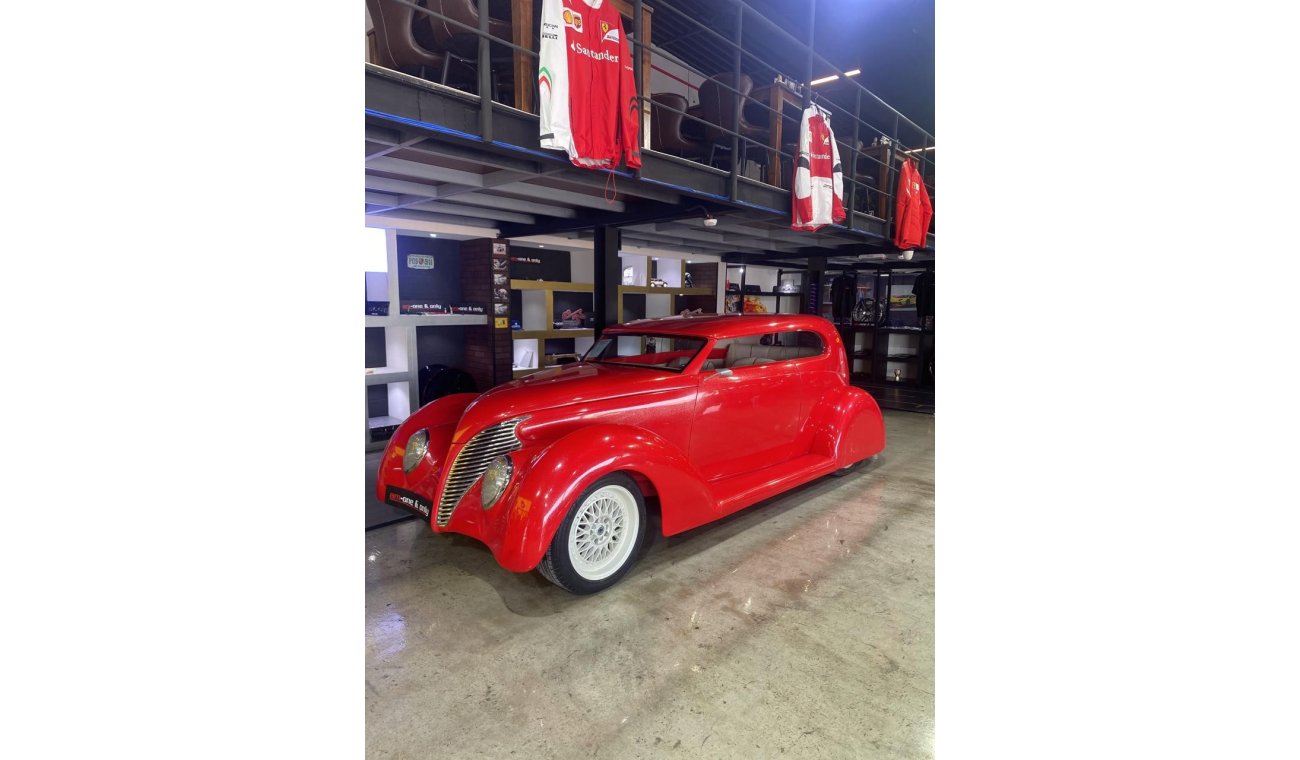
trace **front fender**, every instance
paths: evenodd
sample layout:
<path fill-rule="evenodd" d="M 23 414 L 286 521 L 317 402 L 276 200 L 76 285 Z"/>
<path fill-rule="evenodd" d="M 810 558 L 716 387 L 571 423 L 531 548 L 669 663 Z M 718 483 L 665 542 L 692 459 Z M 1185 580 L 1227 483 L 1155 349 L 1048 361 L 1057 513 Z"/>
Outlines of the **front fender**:
<path fill-rule="evenodd" d="M 393 434 L 385 448 L 379 468 L 379 476 L 376 483 L 376 497 L 383 503 L 387 486 L 392 485 L 431 492 L 436 484 L 436 467 L 427 462 L 416 468 L 409 476 L 403 471 L 402 462 L 407 442 L 412 434 L 422 428 L 429 429 L 430 441 L 428 458 L 432 462 L 445 456 L 450 445 L 455 428 L 466 407 L 481 394 L 465 393 L 444 396 L 429 403 L 408 417 Z"/>
<path fill-rule="evenodd" d="M 716 514 L 717 508 L 710 492 L 683 452 L 648 430 L 624 425 L 598 424 L 568 434 L 547 446 L 518 477 L 507 515 L 505 528 L 496 558 L 505 569 L 515 572 L 526 572 L 534 569 L 543 557 L 572 504 L 587 487 L 604 475 L 618 471 L 637 473 L 648 480 L 660 498 L 664 532 L 671 535 L 674 523 L 702 510 Z"/>

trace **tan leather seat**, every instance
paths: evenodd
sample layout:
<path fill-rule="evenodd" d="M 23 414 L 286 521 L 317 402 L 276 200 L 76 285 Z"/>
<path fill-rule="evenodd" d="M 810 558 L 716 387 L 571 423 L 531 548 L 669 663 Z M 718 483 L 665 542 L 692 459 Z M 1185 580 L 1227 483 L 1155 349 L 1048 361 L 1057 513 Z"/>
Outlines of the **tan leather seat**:
<path fill-rule="evenodd" d="M 748 366 L 756 362 L 749 362 L 745 364 L 738 364 L 742 359 L 760 358 L 772 361 L 780 361 L 818 355 L 820 351 L 813 347 L 781 346 L 769 346 L 758 344 L 748 344 L 732 343 L 727 348 L 727 353 L 725 363 L 725 367 Z"/>

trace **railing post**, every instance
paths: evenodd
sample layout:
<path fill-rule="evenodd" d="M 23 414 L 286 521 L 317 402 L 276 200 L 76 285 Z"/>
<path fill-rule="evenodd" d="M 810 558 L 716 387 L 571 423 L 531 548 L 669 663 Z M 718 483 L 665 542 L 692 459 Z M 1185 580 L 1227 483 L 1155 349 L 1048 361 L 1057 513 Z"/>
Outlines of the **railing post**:
<path fill-rule="evenodd" d="M 485 142 L 493 141 L 492 126 L 493 101 L 491 89 L 490 44 L 488 39 L 490 18 L 488 0 L 477 0 L 479 19 L 478 58 L 478 92 L 480 99 L 480 134 Z"/>
<path fill-rule="evenodd" d="M 810 0 L 808 14 L 810 26 L 808 32 L 806 74 L 805 78 L 802 107 L 804 111 L 811 105 L 813 73 L 814 59 L 814 38 L 816 11 L 816 0 Z"/>
<path fill-rule="evenodd" d="M 846 200 L 848 204 L 846 213 L 849 230 L 854 230 L 854 214 L 856 206 L 856 197 L 858 193 L 858 185 L 856 179 L 856 167 L 858 159 L 858 148 L 860 137 L 859 127 L 861 122 L 861 90 L 857 89 L 855 93 L 855 103 L 852 141 L 850 145 L 850 163 L 848 172 L 850 183 Z"/>
<path fill-rule="evenodd" d="M 737 93 L 733 93 L 736 105 L 732 128 L 733 133 L 731 144 L 732 170 L 729 180 L 729 196 L 732 201 L 736 200 L 738 196 L 738 177 L 742 164 L 739 152 L 741 143 L 738 133 L 744 106 L 744 98 Z M 733 38 L 734 46 L 732 87 L 739 90 L 739 78 L 741 74 L 741 57 L 742 23 L 745 9 L 742 3 L 736 3 L 736 21 Z M 746 157 L 748 152 L 748 144 L 745 151 Z"/>

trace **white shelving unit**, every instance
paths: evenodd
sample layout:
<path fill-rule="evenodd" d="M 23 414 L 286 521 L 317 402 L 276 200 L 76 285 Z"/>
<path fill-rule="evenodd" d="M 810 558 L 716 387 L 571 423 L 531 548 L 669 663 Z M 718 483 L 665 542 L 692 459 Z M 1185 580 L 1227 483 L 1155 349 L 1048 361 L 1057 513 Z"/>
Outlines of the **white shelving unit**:
<path fill-rule="evenodd" d="M 385 367 L 366 367 L 365 379 L 366 395 L 363 401 L 366 417 L 365 439 L 367 451 L 381 450 L 386 444 L 386 440 L 372 441 L 371 431 L 377 428 L 398 425 L 408 417 L 419 402 L 417 328 L 435 326 L 458 326 L 487 324 L 488 317 L 484 315 L 400 315 L 399 267 L 397 245 L 398 232 L 394 229 L 374 229 L 375 234 L 383 233 L 385 242 L 387 286 L 388 316 L 366 315 L 365 323 L 366 328 L 383 328 L 385 336 Z M 372 416 L 369 407 L 369 388 L 378 385 L 387 385 L 388 414 Z"/>

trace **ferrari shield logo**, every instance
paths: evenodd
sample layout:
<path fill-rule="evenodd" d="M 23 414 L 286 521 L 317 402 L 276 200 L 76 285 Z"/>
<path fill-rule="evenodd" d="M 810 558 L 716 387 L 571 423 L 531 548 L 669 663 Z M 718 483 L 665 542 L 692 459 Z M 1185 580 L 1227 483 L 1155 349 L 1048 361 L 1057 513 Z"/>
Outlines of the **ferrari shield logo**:
<path fill-rule="evenodd" d="M 607 21 L 601 21 L 600 26 L 602 35 L 609 33 L 610 26 Z"/>

